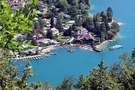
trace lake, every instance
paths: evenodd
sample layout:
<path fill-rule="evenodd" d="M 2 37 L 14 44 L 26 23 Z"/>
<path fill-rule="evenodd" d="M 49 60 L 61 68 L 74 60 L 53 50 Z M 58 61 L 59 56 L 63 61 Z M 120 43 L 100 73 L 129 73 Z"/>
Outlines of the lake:
<path fill-rule="evenodd" d="M 30 79 L 29 81 L 35 82 L 40 81 L 49 80 L 52 86 L 58 85 L 62 80 L 64 76 L 72 76 L 76 78 L 78 78 L 80 74 L 88 75 L 89 71 L 96 67 L 97 67 L 98 63 L 104 58 L 105 65 L 109 65 L 113 63 L 117 60 L 119 60 L 118 56 L 125 52 L 129 52 L 131 55 L 131 52 L 135 46 L 135 41 L 134 43 L 135 37 L 135 13 L 133 10 L 135 7 L 134 2 L 135 4 L 135 0 L 91 0 L 91 8 L 90 13 L 94 14 L 103 10 L 106 11 L 108 7 L 111 7 L 113 11 L 113 15 L 115 19 L 124 24 L 121 27 L 120 34 L 119 32 L 120 37 L 118 40 L 108 45 L 103 52 L 100 53 L 94 52 L 85 51 L 85 50 L 76 49 L 76 52 L 72 53 L 67 52 L 67 49 L 60 49 L 52 51 L 55 52 L 59 55 L 53 55 L 40 60 L 35 60 L 31 61 L 31 64 L 33 68 L 33 73 L 36 73 L 36 76 Z M 117 50 L 113 51 L 109 51 L 109 47 L 117 44 L 121 44 L 125 47 L 124 48 Z"/>

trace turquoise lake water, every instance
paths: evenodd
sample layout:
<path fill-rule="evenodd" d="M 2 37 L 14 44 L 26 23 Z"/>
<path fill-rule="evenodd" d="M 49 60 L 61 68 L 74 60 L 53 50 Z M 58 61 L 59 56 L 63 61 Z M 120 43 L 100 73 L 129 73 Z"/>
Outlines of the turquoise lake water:
<path fill-rule="evenodd" d="M 94 68 L 97 67 L 98 63 L 100 62 L 103 57 L 104 59 L 105 65 L 109 65 L 116 61 L 117 60 L 119 60 L 119 55 L 125 52 L 127 52 L 131 53 L 131 52 L 135 46 L 135 23 L 135 13 L 134 11 L 135 7 L 134 2 L 135 4 L 135 0 L 91 0 L 91 10 L 90 12 L 94 14 L 94 13 L 101 12 L 102 10 L 106 11 L 107 8 L 110 7 L 113 9 L 114 14 L 114 18 L 123 23 L 124 25 L 121 26 L 120 36 L 122 36 L 118 40 L 108 45 L 108 46 L 103 52 L 99 53 L 86 51 L 78 49 L 77 48 L 76 52 L 72 53 L 67 52 L 67 49 L 60 49 L 53 51 L 55 52 L 59 55 L 53 55 L 40 60 L 35 61 L 37 60 L 31 61 L 31 63 L 33 68 L 33 72 L 36 73 L 36 76 L 30 79 L 29 81 L 35 82 L 40 81 L 49 80 L 52 86 L 58 85 L 62 80 L 64 76 L 72 76 L 76 78 L 78 78 L 80 74 L 88 75 L 89 71 Z M 117 45 L 115 44 L 120 44 L 124 45 L 124 48 L 117 50 L 113 51 L 109 51 L 108 48 L 113 45 Z M 127 28 L 130 27 L 129 29 Z"/>

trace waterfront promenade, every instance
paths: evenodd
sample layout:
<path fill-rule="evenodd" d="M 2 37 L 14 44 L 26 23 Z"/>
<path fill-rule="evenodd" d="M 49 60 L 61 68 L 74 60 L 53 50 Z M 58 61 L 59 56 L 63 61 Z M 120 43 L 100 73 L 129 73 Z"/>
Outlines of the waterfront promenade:
<path fill-rule="evenodd" d="M 49 56 L 49 54 L 45 54 L 41 55 L 36 55 L 23 57 L 12 58 L 12 61 L 18 61 L 31 60 L 37 60 L 43 58 L 47 56 Z"/>

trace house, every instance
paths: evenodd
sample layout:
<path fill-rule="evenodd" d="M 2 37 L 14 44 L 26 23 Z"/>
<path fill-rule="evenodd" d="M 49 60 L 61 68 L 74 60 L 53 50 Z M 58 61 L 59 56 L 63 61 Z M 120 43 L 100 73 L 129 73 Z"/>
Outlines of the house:
<path fill-rule="evenodd" d="M 47 33 L 48 28 L 47 27 L 43 27 L 43 31 L 42 31 L 44 35 Z"/>
<path fill-rule="evenodd" d="M 42 39 L 37 40 L 36 39 L 37 43 L 42 43 L 46 44 L 50 42 L 50 39 L 45 38 L 47 39 L 44 38 Z"/>
<path fill-rule="evenodd" d="M 77 27 L 77 35 L 82 34 L 87 34 L 88 32 L 89 31 L 85 28 L 81 27 Z"/>
<path fill-rule="evenodd" d="M 17 41 L 21 42 L 27 39 L 28 38 L 24 35 L 20 34 L 17 34 L 13 37 L 17 39 Z"/>
<path fill-rule="evenodd" d="M 68 30 L 70 27 L 68 24 L 62 24 L 64 30 Z"/>
<path fill-rule="evenodd" d="M 47 28 L 48 27 L 52 26 L 50 24 L 50 19 L 43 18 L 45 19 L 41 19 L 46 23 Z"/>
<path fill-rule="evenodd" d="M 76 34 L 75 35 L 75 40 L 95 40 L 93 41 L 97 40 L 92 36 L 90 32 L 89 33 L 87 29 L 82 27 L 78 27 L 77 30 Z"/>
<path fill-rule="evenodd" d="M 19 8 L 24 8 L 25 7 L 25 3 L 24 0 L 8 0 L 8 2 L 14 11 L 15 10 Z"/>
<path fill-rule="evenodd" d="M 56 45 L 59 45 L 61 43 L 56 41 L 57 40 L 50 40 L 50 42 Z"/>
<path fill-rule="evenodd" d="M 38 40 L 43 38 L 44 36 L 41 34 L 35 34 L 37 35 L 33 35 L 33 40 Z"/>
<path fill-rule="evenodd" d="M 55 35 L 59 35 L 59 30 L 55 28 L 51 28 L 51 30 L 54 36 Z"/>

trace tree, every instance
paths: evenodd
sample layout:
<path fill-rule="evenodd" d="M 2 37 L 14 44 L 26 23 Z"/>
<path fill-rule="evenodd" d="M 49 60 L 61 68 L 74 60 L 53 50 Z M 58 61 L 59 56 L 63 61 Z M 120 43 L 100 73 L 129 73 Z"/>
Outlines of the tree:
<path fill-rule="evenodd" d="M 63 3 L 64 5 L 68 6 L 68 4 L 67 0 L 59 0 L 59 3 Z"/>
<path fill-rule="evenodd" d="M 71 4 L 73 6 L 78 6 L 78 0 L 67 0 L 69 4 Z"/>
<path fill-rule="evenodd" d="M 55 26 L 61 33 L 63 30 L 62 21 L 59 15 L 57 18 L 56 26 Z"/>
<path fill-rule="evenodd" d="M 99 22 L 95 21 L 94 24 L 95 28 L 94 33 L 98 35 L 99 35 L 100 31 L 100 26 Z"/>
<path fill-rule="evenodd" d="M 120 31 L 120 26 L 117 24 L 119 23 L 113 22 L 111 26 L 111 28 L 115 30 L 114 33 L 116 33 Z"/>
<path fill-rule="evenodd" d="M 68 4 L 67 0 L 59 0 L 58 4 L 55 6 L 58 8 L 60 8 L 60 11 L 64 11 L 67 10 L 68 6 Z"/>
<path fill-rule="evenodd" d="M 134 50 L 132 52 L 132 56 L 130 57 L 135 58 L 135 47 Z"/>
<path fill-rule="evenodd" d="M 106 32 L 106 28 L 105 23 L 101 23 L 100 27 L 100 31 L 105 32 Z"/>
<path fill-rule="evenodd" d="M 41 18 L 39 18 L 38 21 L 40 29 L 40 30 L 44 30 L 43 29 L 45 25 L 45 24 Z"/>
<path fill-rule="evenodd" d="M 53 28 L 54 26 L 54 21 L 53 17 L 51 17 L 50 26 L 51 24 L 50 28 Z"/>
<path fill-rule="evenodd" d="M 0 30 L 0 52 L 1 50 L 0 57 L 0 90 L 20 90 L 22 89 L 29 90 L 33 88 L 34 89 L 34 87 L 32 85 L 32 83 L 27 83 L 28 78 L 32 76 L 33 76 L 31 69 L 29 66 L 31 64 L 27 63 L 25 66 L 25 68 L 22 75 L 22 78 L 19 78 L 18 76 L 18 72 L 17 68 L 9 64 L 10 59 L 13 57 L 9 56 L 13 54 L 9 53 L 11 51 L 15 52 L 17 48 L 22 46 L 22 43 L 18 43 L 13 36 L 19 33 L 26 33 L 30 31 L 32 31 L 32 26 L 35 16 L 35 9 L 33 9 L 37 2 L 37 0 L 34 0 L 32 4 L 27 4 L 26 2 L 26 7 L 30 9 L 26 12 L 22 12 L 24 11 L 21 9 L 17 9 L 16 11 L 12 11 L 12 10 L 6 0 L 0 0 L 0 25 L 2 28 Z"/>
<path fill-rule="evenodd" d="M 119 90 L 117 87 L 118 87 L 116 83 L 117 82 L 114 82 L 113 78 L 111 78 L 109 74 L 106 72 L 107 68 L 107 67 L 104 66 L 104 62 L 103 59 L 100 63 L 99 65 L 98 63 L 98 68 L 97 69 L 93 69 L 90 73 L 90 77 L 91 79 L 89 80 L 92 80 L 88 82 L 91 82 L 92 86 L 91 84 L 91 89 L 94 90 L 115 90 L 117 88 L 117 90 Z"/>
<path fill-rule="evenodd" d="M 106 29 L 106 30 L 110 30 L 111 28 L 109 24 L 107 23 L 105 23 Z"/>
<path fill-rule="evenodd" d="M 68 9 L 68 14 L 72 16 L 70 17 L 73 19 L 75 19 L 79 12 L 79 9 L 75 6 L 70 6 Z"/>
<path fill-rule="evenodd" d="M 105 33 L 103 32 L 99 32 L 101 33 L 100 40 L 101 42 L 105 41 Z"/>
<path fill-rule="evenodd" d="M 120 87 L 121 89 L 119 90 L 134 90 L 135 88 L 134 86 L 135 82 L 135 72 L 134 74 L 135 68 L 134 70 L 135 64 L 134 59 L 133 59 L 130 57 L 129 57 L 128 53 L 125 53 L 123 54 L 118 58 L 122 59 L 116 62 L 112 65 L 111 66 L 109 72 L 111 76 L 115 79 L 118 84 L 118 85 L 122 86 Z"/>
<path fill-rule="evenodd" d="M 97 13 L 96 16 L 96 21 L 100 22 L 101 20 L 100 15 L 101 17 L 100 13 Z"/>
<path fill-rule="evenodd" d="M 90 7 L 90 0 L 84 0 L 86 4 Z"/>
<path fill-rule="evenodd" d="M 105 15 L 104 11 L 101 12 L 102 21 L 104 22 L 108 22 L 108 18 L 106 14 Z"/>
<path fill-rule="evenodd" d="M 112 17 L 108 17 L 108 22 L 112 22 L 113 18 L 112 20 Z"/>
<path fill-rule="evenodd" d="M 95 27 L 94 24 L 93 19 L 91 18 L 87 18 L 89 19 L 86 19 L 82 25 L 84 27 L 90 32 L 93 32 Z"/>
<path fill-rule="evenodd" d="M 120 90 L 119 87 L 119 86 L 116 82 L 107 71 L 107 67 L 105 65 L 104 67 L 104 63 L 103 59 L 100 63 L 99 65 L 98 63 L 98 68 L 95 68 L 91 71 L 90 71 L 89 75 L 85 77 L 86 76 L 82 75 L 80 76 L 78 81 L 76 85 L 75 84 L 75 88 L 79 89 L 80 90 Z"/>
<path fill-rule="evenodd" d="M 71 5 L 78 6 L 78 0 L 72 0 L 72 1 Z"/>
<path fill-rule="evenodd" d="M 26 7 L 30 9 L 30 10 L 24 13 L 22 9 L 17 9 L 14 13 L 7 2 L 4 1 L 6 0 L 2 0 L 0 3 L 0 14 L 1 12 L 0 19 L 0 25 L 2 28 L 1 27 L 0 40 L 0 47 L 3 48 L 10 49 L 14 51 L 16 50 L 16 47 L 20 44 L 18 43 L 17 43 L 14 37 L 14 35 L 18 34 L 18 32 L 20 33 L 24 32 L 26 33 L 30 31 L 32 31 L 32 27 L 31 27 L 33 24 L 34 19 L 36 10 L 35 9 L 31 9 L 33 8 L 28 6 Z M 31 6 L 33 6 L 32 4 Z"/>
<path fill-rule="evenodd" d="M 49 82 L 50 81 L 46 81 L 44 82 L 45 84 L 45 90 L 48 90 L 52 88 Z"/>
<path fill-rule="evenodd" d="M 53 39 L 53 33 L 49 28 L 47 31 L 46 37 L 52 39 Z"/>
<path fill-rule="evenodd" d="M 72 27 L 71 27 L 63 33 L 65 35 L 63 36 L 68 36 L 72 37 Z"/>
<path fill-rule="evenodd" d="M 61 82 L 59 86 L 56 87 L 56 90 L 72 90 L 73 86 L 73 81 L 74 81 L 72 77 L 64 77 L 63 81 Z"/>
<path fill-rule="evenodd" d="M 82 17 L 83 16 L 80 16 L 78 15 L 75 20 L 75 25 L 78 26 L 82 26 L 82 20 L 83 22 Z"/>
<path fill-rule="evenodd" d="M 88 80 L 84 75 L 80 75 L 79 79 L 76 85 L 75 84 L 75 88 L 83 90 L 87 90 L 90 89 L 90 86 L 88 86 L 87 81 Z"/>
<path fill-rule="evenodd" d="M 112 39 L 115 35 L 112 31 L 114 30 L 111 29 L 107 31 L 108 39 Z"/>
<path fill-rule="evenodd" d="M 107 10 L 107 15 L 108 17 L 112 17 L 113 16 L 113 12 L 111 7 L 110 6 Z"/>

